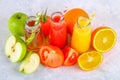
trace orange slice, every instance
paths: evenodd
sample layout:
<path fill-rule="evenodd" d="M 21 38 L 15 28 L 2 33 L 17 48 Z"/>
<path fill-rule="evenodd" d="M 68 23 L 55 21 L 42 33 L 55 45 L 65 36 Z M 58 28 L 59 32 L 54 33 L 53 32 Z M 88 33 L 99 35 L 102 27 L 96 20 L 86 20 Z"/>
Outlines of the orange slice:
<path fill-rule="evenodd" d="M 102 53 L 95 51 L 89 51 L 91 52 L 86 52 L 82 54 L 78 57 L 78 64 L 81 69 L 87 71 L 93 70 L 97 68 L 102 62 L 103 61 L 103 57 Z"/>
<path fill-rule="evenodd" d="M 100 27 L 96 29 L 95 29 L 92 34 L 92 38 L 91 42 L 92 40 L 92 45 L 97 51 L 102 52 L 106 52 L 112 49 L 114 46 L 116 42 L 116 33 L 112 28 L 108 27 Z"/>

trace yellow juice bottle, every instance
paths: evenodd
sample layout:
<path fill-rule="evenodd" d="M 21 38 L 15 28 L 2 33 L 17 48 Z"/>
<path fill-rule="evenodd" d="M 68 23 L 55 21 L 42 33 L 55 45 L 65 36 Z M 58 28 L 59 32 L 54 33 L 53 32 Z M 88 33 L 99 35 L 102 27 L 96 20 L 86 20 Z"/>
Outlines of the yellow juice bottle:
<path fill-rule="evenodd" d="M 92 29 L 90 25 L 90 20 L 87 18 L 83 17 L 79 17 L 74 27 L 72 36 L 71 40 L 71 44 L 72 48 L 73 48 L 80 53 L 87 51 L 90 47 L 91 37 Z"/>

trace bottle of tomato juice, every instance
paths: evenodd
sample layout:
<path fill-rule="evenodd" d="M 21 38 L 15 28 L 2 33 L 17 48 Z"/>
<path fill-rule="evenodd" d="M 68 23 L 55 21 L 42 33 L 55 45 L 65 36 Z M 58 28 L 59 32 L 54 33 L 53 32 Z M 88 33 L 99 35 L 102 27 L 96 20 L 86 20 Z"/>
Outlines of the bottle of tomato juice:
<path fill-rule="evenodd" d="M 49 40 L 50 44 L 51 44 L 60 48 L 62 48 L 66 45 L 67 41 L 67 26 L 65 21 L 64 18 L 63 14 L 60 12 L 54 12 L 51 16 L 51 20 L 50 29 Z"/>

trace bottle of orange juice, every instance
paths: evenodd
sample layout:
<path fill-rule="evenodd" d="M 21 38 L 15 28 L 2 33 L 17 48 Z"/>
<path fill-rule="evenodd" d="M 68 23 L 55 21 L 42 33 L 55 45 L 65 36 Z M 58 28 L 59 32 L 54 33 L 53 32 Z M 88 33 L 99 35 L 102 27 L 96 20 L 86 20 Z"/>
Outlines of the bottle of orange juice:
<path fill-rule="evenodd" d="M 77 21 L 75 25 L 74 26 L 73 32 L 71 40 L 71 45 L 74 49 L 80 53 L 87 51 L 89 49 L 90 45 L 91 36 L 92 30 L 90 23 L 90 20 L 88 18 L 80 16 Z"/>

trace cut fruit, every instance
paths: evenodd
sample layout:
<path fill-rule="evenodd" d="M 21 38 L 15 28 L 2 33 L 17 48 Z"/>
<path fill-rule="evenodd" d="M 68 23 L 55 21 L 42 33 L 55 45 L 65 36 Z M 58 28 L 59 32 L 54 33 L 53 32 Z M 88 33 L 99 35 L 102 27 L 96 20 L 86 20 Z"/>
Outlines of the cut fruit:
<path fill-rule="evenodd" d="M 42 46 L 39 50 L 39 54 L 41 63 L 45 65 L 46 66 L 50 67 L 51 68 L 56 68 L 62 65 L 64 61 L 64 57 L 63 53 L 60 48 L 59 48 L 55 46 L 49 45 L 44 45 L 46 46 Z"/>
<path fill-rule="evenodd" d="M 9 37 L 6 42 L 5 49 L 5 54 L 6 54 L 9 59 L 10 57 L 11 62 L 18 62 L 22 60 L 26 54 L 26 46 L 23 40 L 19 38 L 12 35 L 12 36 Z"/>
<path fill-rule="evenodd" d="M 74 65 L 77 61 L 77 59 L 79 55 L 79 53 L 69 46 L 67 46 L 63 49 L 64 57 L 64 61 L 63 65 L 68 66 Z"/>
<path fill-rule="evenodd" d="M 91 52 L 86 52 L 82 54 L 78 57 L 78 64 L 81 69 L 87 71 L 93 70 L 97 68 L 102 62 L 103 61 L 103 57 L 102 53 L 95 51 L 89 51 Z"/>
<path fill-rule="evenodd" d="M 30 52 L 22 63 L 20 67 L 19 71 L 23 73 L 28 74 L 35 72 L 39 66 L 40 62 L 40 58 L 39 58 L 38 54 L 31 52 Z"/>
<path fill-rule="evenodd" d="M 114 46 L 116 42 L 116 33 L 112 28 L 108 27 L 100 27 L 96 29 L 95 29 L 92 34 L 92 38 L 91 42 L 92 40 L 92 45 L 94 48 L 95 49 L 100 52 L 106 52 L 112 49 Z"/>
<path fill-rule="evenodd" d="M 87 11 L 86 13 L 83 9 L 78 8 L 74 8 L 65 13 L 64 18 L 66 22 L 68 25 L 67 29 L 68 27 L 68 31 L 71 35 L 72 34 L 74 25 L 76 22 L 78 18 L 78 17 L 82 16 L 88 18 L 89 18 L 88 13 L 87 15 Z"/>

